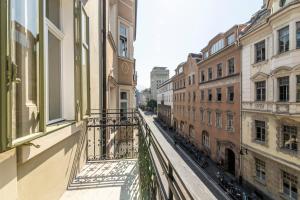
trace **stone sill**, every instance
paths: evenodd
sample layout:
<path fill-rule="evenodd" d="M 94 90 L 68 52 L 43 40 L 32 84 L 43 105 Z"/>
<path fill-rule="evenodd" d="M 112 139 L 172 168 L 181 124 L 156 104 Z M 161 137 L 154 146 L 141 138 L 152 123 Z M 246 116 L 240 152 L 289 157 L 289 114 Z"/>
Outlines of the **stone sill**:
<path fill-rule="evenodd" d="M 30 143 L 25 143 L 17 147 L 18 155 L 18 162 L 20 163 L 24 163 L 28 161 L 36 156 L 49 149 L 60 142 L 78 132 L 83 129 L 83 122 L 76 123 L 72 121 L 73 122 L 69 122 L 61 124 L 52 125 L 47 127 L 47 132 L 38 138 L 31 140 Z"/>

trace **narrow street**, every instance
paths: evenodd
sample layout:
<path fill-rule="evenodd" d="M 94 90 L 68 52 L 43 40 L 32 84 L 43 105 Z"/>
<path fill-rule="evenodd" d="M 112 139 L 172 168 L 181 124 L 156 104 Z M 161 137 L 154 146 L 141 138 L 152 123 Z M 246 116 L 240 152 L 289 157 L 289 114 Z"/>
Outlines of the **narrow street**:
<path fill-rule="evenodd" d="M 144 118 L 152 131 L 154 135 L 160 143 L 160 144 L 179 174 L 180 174 L 183 181 L 189 189 L 193 196 L 198 197 L 197 199 L 231 199 L 219 186 L 216 182 L 212 179 L 186 154 L 184 150 L 177 145 L 175 146 L 172 138 L 156 123 L 154 119 L 155 115 L 150 114 L 141 112 Z M 208 196 L 202 196 L 206 194 Z"/>

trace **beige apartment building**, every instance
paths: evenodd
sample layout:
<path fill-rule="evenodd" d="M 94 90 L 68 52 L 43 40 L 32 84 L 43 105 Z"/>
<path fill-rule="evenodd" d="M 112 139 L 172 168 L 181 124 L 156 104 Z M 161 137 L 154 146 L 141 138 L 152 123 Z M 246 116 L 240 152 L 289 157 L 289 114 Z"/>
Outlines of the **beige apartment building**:
<path fill-rule="evenodd" d="M 246 182 L 255 187 L 261 194 L 261 196 L 266 196 L 272 199 L 286 199 L 293 200 L 300 199 L 300 152 L 299 148 L 300 132 L 300 21 L 300 2 L 296 0 L 269 0 L 264 2 L 264 7 L 254 15 L 240 40 L 242 47 L 242 120 L 242 161 L 243 177 Z"/>
<path fill-rule="evenodd" d="M 1 140 L 0 147 L 0 198 L 7 200 L 23 199 L 34 200 L 58 200 L 74 177 L 81 169 L 89 154 L 86 149 L 87 143 L 86 124 L 91 112 L 98 111 L 104 108 L 128 108 L 134 105 L 134 90 L 136 82 L 136 76 L 133 55 L 133 44 L 135 37 L 136 11 L 136 1 L 130 0 L 108 0 L 104 1 L 90 0 L 35 0 L 29 1 L 7 0 L 0 0 L 0 7 L 0 131 Z"/>

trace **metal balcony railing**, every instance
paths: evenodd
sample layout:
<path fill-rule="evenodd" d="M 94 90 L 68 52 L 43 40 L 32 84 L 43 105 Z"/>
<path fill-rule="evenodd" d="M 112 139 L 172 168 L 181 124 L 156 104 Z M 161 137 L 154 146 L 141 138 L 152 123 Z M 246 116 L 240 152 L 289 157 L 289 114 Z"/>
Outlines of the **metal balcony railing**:
<path fill-rule="evenodd" d="M 139 111 L 134 109 L 130 109 L 128 110 L 110 110 L 93 113 L 88 120 L 87 127 L 87 157 L 88 161 L 93 161 L 97 160 L 137 158 L 138 160 L 140 187 L 140 194 L 143 199 L 194 199 L 191 194 L 167 156 Z"/>

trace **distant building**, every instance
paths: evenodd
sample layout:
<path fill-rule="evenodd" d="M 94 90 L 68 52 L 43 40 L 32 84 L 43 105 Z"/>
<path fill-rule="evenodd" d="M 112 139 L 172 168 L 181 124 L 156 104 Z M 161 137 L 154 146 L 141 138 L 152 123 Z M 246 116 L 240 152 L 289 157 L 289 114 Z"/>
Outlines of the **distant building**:
<path fill-rule="evenodd" d="M 157 102 L 158 116 L 160 120 L 162 120 L 170 129 L 173 125 L 173 85 L 172 78 L 163 83 L 159 86 L 158 87 Z"/>
<path fill-rule="evenodd" d="M 147 103 L 150 101 L 151 97 L 151 93 L 150 89 L 146 89 L 142 91 L 140 95 L 140 99 L 139 106 L 147 106 Z"/>
<path fill-rule="evenodd" d="M 165 67 L 154 67 L 151 72 L 151 99 L 156 100 L 157 100 L 157 90 L 158 86 L 169 79 L 169 70 Z"/>

